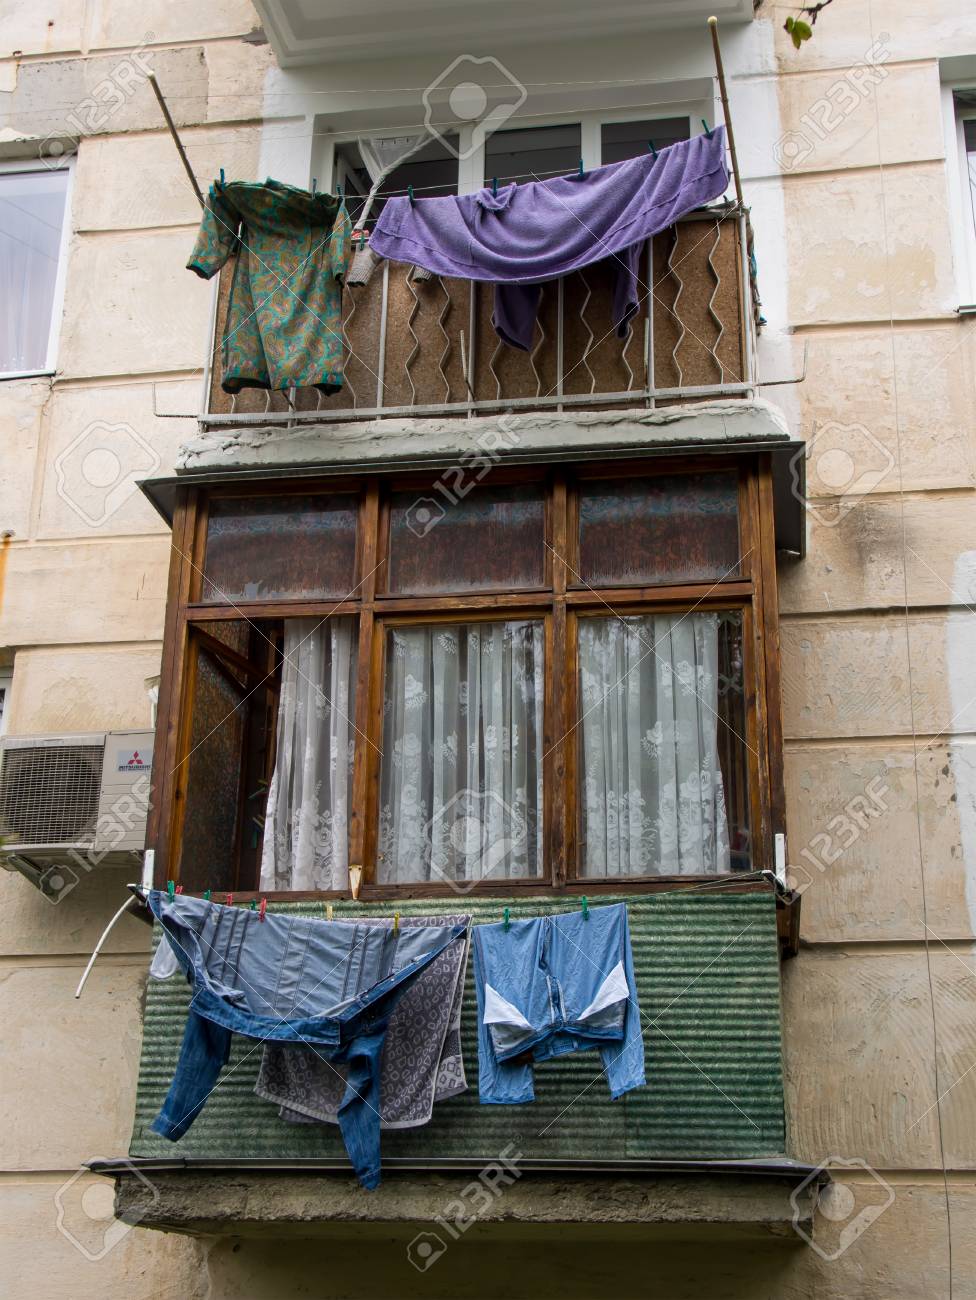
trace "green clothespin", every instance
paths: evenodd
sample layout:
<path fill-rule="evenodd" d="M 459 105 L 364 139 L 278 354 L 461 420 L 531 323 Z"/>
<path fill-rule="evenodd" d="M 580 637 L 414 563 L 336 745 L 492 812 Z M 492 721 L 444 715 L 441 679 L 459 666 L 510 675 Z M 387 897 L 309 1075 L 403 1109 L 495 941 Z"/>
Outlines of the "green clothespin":
<path fill-rule="evenodd" d="M 658 152 L 655 146 L 653 141 L 649 140 L 648 143 L 648 148 L 651 153 L 654 160 L 656 160 L 658 156 Z"/>
<path fill-rule="evenodd" d="M 220 168 L 220 182 L 221 186 L 225 186 L 225 173 L 223 168 Z"/>
<path fill-rule="evenodd" d="M 588 901 L 587 896 L 583 895 L 581 900 L 582 908 L 582 913 L 584 921 L 588 921 L 589 917 Z"/>
<path fill-rule="evenodd" d="M 167 882 L 167 889 L 168 895 L 171 900 L 175 897 L 175 883 L 172 879 Z"/>
<path fill-rule="evenodd" d="M 578 174 L 580 179 L 584 178 L 584 165 L 582 156 L 579 161 L 579 169 Z"/>
<path fill-rule="evenodd" d="M 408 192 L 408 197 L 412 207 L 415 203 L 414 188 L 412 184 L 407 186 Z"/>
<path fill-rule="evenodd" d="M 493 197 L 497 197 L 498 187 L 497 177 L 492 177 L 492 189 Z"/>
<path fill-rule="evenodd" d="M 204 900 L 209 902 L 211 899 L 212 889 L 206 889 L 203 893 Z"/>
<path fill-rule="evenodd" d="M 253 899 L 250 902 L 250 911 L 257 911 L 257 901 Z"/>
<path fill-rule="evenodd" d="M 707 121 L 703 118 L 701 119 L 703 128 L 707 138 L 711 139 L 713 133 L 709 126 Z"/>
<path fill-rule="evenodd" d="M 510 907 L 505 907 L 503 911 L 503 921 L 504 931 L 507 932 L 510 926 Z"/>

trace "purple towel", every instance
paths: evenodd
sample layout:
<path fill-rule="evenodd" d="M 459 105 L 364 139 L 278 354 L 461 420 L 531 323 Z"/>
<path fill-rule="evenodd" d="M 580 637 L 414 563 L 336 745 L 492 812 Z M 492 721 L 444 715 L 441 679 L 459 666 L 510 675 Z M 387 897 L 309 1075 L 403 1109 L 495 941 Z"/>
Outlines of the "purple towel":
<path fill-rule="evenodd" d="M 727 187 L 725 128 L 717 125 L 711 134 L 676 143 L 658 152 L 608 165 L 586 173 L 500 187 L 496 196 L 488 187 L 474 194 L 415 200 L 403 197 L 388 199 L 369 242 L 374 252 L 386 258 L 420 266 L 436 274 L 517 286 L 535 286 L 618 254 L 619 275 L 614 288 L 614 324 L 622 334 L 637 305 L 636 276 L 640 245 L 689 211 L 720 196 Z M 525 348 L 531 340 L 540 293 L 519 291 L 496 295 L 494 324 L 502 339 Z"/>

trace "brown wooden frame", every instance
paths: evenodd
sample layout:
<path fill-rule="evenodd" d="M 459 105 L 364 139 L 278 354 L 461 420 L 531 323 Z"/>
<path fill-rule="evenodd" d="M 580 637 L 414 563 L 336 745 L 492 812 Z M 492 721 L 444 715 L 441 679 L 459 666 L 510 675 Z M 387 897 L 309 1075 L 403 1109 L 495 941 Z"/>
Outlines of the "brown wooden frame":
<path fill-rule="evenodd" d="M 357 730 L 350 825 L 350 863 L 364 865 L 363 899 L 451 894 L 449 885 L 429 882 L 394 885 L 376 884 L 377 815 L 386 629 L 397 624 L 535 617 L 544 620 L 546 659 L 544 714 L 544 879 L 501 880 L 476 886 L 484 894 L 536 893 L 685 888 L 734 879 L 735 875 L 603 879 L 577 876 L 579 813 L 576 795 L 577 745 L 574 739 L 577 683 L 574 628 L 579 618 L 607 613 L 632 614 L 662 610 L 741 609 L 743 619 L 752 865 L 754 872 L 773 867 L 773 833 L 785 830 L 778 632 L 771 470 L 768 455 L 696 456 L 493 470 L 481 480 L 487 484 L 541 482 L 545 485 L 546 587 L 538 589 L 421 596 L 385 595 L 390 495 L 405 488 L 431 489 L 439 477 L 432 473 L 311 478 L 185 489 L 175 510 L 154 768 L 154 789 L 146 844 L 155 849 L 157 885 L 171 877 L 178 859 L 181 818 L 186 796 L 187 753 L 197 643 L 214 648 L 206 626 L 216 620 L 355 615 L 360 623 L 354 724 Z M 590 478 L 670 475 L 706 470 L 736 470 L 739 484 L 740 567 L 729 579 L 676 585 L 591 589 L 574 577 L 579 572 L 577 481 Z M 204 603 L 200 600 L 205 554 L 208 496 L 330 494 L 347 491 L 359 494 L 355 586 L 345 599 Z M 740 888 L 767 888 L 761 881 L 745 879 Z M 268 898 L 297 899 L 306 894 L 268 894 Z"/>

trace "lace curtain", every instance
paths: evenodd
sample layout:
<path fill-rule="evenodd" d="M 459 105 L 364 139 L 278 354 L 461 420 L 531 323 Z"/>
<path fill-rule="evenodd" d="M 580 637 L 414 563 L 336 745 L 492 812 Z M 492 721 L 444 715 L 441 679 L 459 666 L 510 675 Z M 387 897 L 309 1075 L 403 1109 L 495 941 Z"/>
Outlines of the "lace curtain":
<path fill-rule="evenodd" d="M 388 637 L 384 736 L 381 784 L 378 878 L 384 883 L 441 879 L 468 886 L 486 878 L 534 877 L 541 872 L 544 659 L 542 623 L 526 621 L 396 628 Z"/>
<path fill-rule="evenodd" d="M 314 618 L 285 620 L 282 679 L 278 715 L 276 761 L 268 796 L 260 881 L 261 890 L 315 890 L 346 889 L 348 884 L 348 830 L 355 734 L 353 719 L 358 625 L 353 618 L 332 619 L 319 624 Z"/>
<path fill-rule="evenodd" d="M 47 365 L 48 339 L 57 278 L 67 174 L 61 171 L 45 172 L 24 171 L 0 175 L 0 372 L 41 369 Z"/>
<path fill-rule="evenodd" d="M 582 874 L 592 877 L 727 872 L 731 865 L 724 787 L 717 747 L 719 615 L 710 613 L 579 619 L 579 661 L 583 778 L 583 833 Z"/>

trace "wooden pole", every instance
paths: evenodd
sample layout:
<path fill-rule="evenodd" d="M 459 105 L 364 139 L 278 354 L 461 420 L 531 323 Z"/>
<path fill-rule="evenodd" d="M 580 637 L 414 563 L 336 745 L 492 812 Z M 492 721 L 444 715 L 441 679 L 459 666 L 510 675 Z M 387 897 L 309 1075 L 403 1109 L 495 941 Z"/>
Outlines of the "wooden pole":
<path fill-rule="evenodd" d="M 743 196 L 731 117 L 729 107 L 725 77 L 718 32 L 718 19 L 713 16 L 708 18 L 708 25 L 710 29 L 717 73 L 728 141 L 737 200 L 740 207 L 744 206 Z"/>
<path fill-rule="evenodd" d="M 204 198 L 194 174 L 170 112 L 158 85 L 154 71 L 150 71 L 147 75 L 174 142 L 195 194 L 201 207 L 205 206 Z"/>

